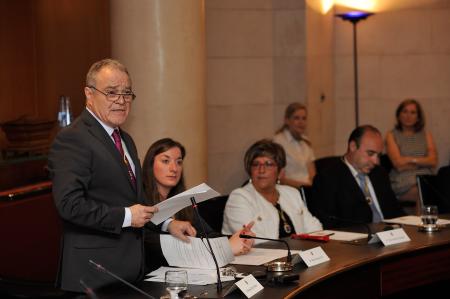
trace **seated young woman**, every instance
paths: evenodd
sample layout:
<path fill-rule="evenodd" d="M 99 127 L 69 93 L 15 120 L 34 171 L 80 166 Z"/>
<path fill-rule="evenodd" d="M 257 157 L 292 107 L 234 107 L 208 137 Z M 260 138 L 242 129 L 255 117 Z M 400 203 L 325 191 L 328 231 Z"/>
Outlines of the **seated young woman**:
<path fill-rule="evenodd" d="M 186 190 L 183 174 L 183 162 L 186 152 L 184 146 L 168 137 L 157 141 L 151 145 L 146 154 L 143 164 L 143 177 L 144 189 L 149 205 L 154 205 L 162 201 Z M 165 263 L 159 241 L 159 235 L 150 233 L 145 236 L 146 256 L 146 262 L 149 270 L 157 268 Z M 253 244 L 253 240 L 239 238 L 239 234 L 255 235 L 251 230 L 253 223 L 249 223 L 229 238 L 229 244 L 234 255 L 244 254 L 249 252 Z M 206 222 L 195 217 L 191 207 L 186 207 L 173 216 L 173 222 L 178 222 L 189 221 L 197 231 L 201 230 L 201 220 L 208 236 L 219 236 L 221 232 L 214 232 Z"/>

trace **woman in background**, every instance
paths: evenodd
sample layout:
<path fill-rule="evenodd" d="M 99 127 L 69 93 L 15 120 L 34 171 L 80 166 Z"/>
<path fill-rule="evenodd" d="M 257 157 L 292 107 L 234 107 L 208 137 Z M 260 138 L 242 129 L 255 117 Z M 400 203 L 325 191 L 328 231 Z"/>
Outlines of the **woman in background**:
<path fill-rule="evenodd" d="M 275 238 L 275 239 L 289 236 L 296 233 L 304 233 L 321 230 L 322 226 L 319 220 L 312 216 L 304 203 L 298 190 L 289 186 L 277 184 L 286 164 L 285 152 L 279 144 L 265 139 L 255 143 L 247 150 L 244 160 L 245 169 L 250 177 L 250 181 L 244 187 L 234 190 L 230 195 L 225 208 L 222 233 L 230 234 L 240 230 L 250 220 L 254 221 L 253 230 L 257 237 Z"/>
<path fill-rule="evenodd" d="M 418 214 L 420 205 L 419 202 L 419 196 L 416 178 L 417 175 L 428 174 L 432 173 L 437 164 L 437 154 L 434 142 L 431 133 L 425 130 L 425 123 L 424 114 L 421 106 L 415 99 L 406 99 L 398 107 L 396 111 L 396 117 L 397 123 L 394 129 L 387 133 L 386 141 L 387 153 L 393 165 L 390 176 L 392 187 L 398 199 L 406 207 L 405 210 L 408 214 Z"/>
<path fill-rule="evenodd" d="M 162 201 L 186 190 L 184 182 L 183 171 L 183 162 L 185 155 L 185 149 L 180 143 L 169 138 L 165 138 L 157 141 L 151 145 L 146 154 L 143 165 L 143 172 L 144 190 L 149 204 L 154 205 Z M 253 244 L 253 240 L 239 238 L 239 233 L 254 235 L 251 230 L 253 224 L 250 223 L 230 237 L 229 242 L 234 255 L 244 254 L 249 252 Z M 201 231 L 201 221 L 195 216 L 191 207 L 186 207 L 173 216 L 174 221 L 189 221 L 197 231 Z M 156 239 L 154 234 L 147 234 L 146 239 L 146 254 L 151 255 L 158 254 L 162 256 L 159 241 L 159 235 Z M 207 236 L 215 233 L 216 237 L 221 233 L 214 232 L 205 221 L 201 219 L 205 228 Z M 154 256 L 151 259 L 147 258 L 148 262 L 156 260 Z M 147 265 L 152 269 L 159 265 Z"/>
<path fill-rule="evenodd" d="M 276 133 L 273 140 L 284 148 L 286 155 L 287 162 L 284 175 L 280 177 L 281 183 L 297 188 L 304 186 L 312 186 L 312 180 L 316 172 L 314 164 L 315 157 L 309 139 L 304 135 L 307 124 L 307 109 L 302 103 L 291 103 L 285 110 L 284 124 Z"/>

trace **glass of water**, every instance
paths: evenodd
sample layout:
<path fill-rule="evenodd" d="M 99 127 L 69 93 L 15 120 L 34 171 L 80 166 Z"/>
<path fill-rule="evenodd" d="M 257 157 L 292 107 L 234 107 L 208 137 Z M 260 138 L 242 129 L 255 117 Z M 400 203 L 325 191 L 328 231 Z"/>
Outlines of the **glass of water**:
<path fill-rule="evenodd" d="M 437 206 L 433 205 L 427 205 L 422 207 L 421 216 L 422 225 L 424 230 L 427 231 L 434 231 L 438 229 L 437 223 L 438 219 L 438 210 Z"/>
<path fill-rule="evenodd" d="M 188 278 L 187 271 L 185 270 L 168 270 L 165 274 L 165 287 L 167 291 L 168 291 L 170 295 L 170 299 L 177 299 L 179 298 L 178 294 L 183 291 L 187 291 L 188 282 Z"/>

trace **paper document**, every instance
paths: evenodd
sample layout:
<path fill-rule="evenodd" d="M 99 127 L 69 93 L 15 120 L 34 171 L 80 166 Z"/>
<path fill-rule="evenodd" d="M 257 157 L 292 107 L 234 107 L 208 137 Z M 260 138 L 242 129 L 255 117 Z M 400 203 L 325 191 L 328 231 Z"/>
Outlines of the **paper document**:
<path fill-rule="evenodd" d="M 261 265 L 272 261 L 276 259 L 282 258 L 287 256 L 288 251 L 283 249 L 274 249 L 256 248 L 252 248 L 249 253 L 245 254 L 246 255 L 235 256 L 234 260 L 231 262 L 232 264 L 249 265 Z M 297 254 L 301 251 L 295 250 L 291 251 L 291 255 Z"/>
<path fill-rule="evenodd" d="M 408 215 L 410 216 L 405 216 L 389 219 L 385 219 L 384 222 L 387 223 L 401 224 L 417 226 L 421 226 L 422 222 L 420 216 L 416 216 Z M 450 220 L 444 219 L 438 219 L 437 224 L 438 225 L 448 225 L 450 224 Z"/>
<path fill-rule="evenodd" d="M 161 223 L 167 219 L 171 217 L 179 211 L 184 208 L 191 205 L 190 197 L 194 197 L 196 202 L 199 203 L 209 199 L 220 195 L 218 192 L 212 189 L 207 185 L 207 184 L 203 183 L 199 185 L 176 195 L 161 202 L 154 206 L 158 207 L 158 212 L 151 218 L 151 222 L 157 225 Z"/>
<path fill-rule="evenodd" d="M 188 284 L 195 285 L 204 285 L 217 283 L 217 277 L 216 270 L 199 269 L 183 268 L 160 267 L 160 268 L 146 275 L 151 277 L 144 280 L 146 281 L 161 282 L 165 282 L 165 272 L 169 270 L 186 270 L 188 274 Z M 221 280 L 222 282 L 235 280 L 233 276 L 225 276 L 221 275 Z"/>
<path fill-rule="evenodd" d="M 203 269 L 216 269 L 214 262 L 205 238 L 201 239 L 199 238 L 189 237 L 190 243 L 184 242 L 170 235 L 160 235 L 161 247 L 165 258 L 170 266 Z M 223 267 L 232 261 L 234 257 L 227 237 L 220 237 L 218 238 L 210 238 L 209 240 L 212 247 L 219 267 Z"/>
<path fill-rule="evenodd" d="M 322 236 L 326 235 L 330 237 L 331 240 L 342 241 L 352 241 L 360 239 L 367 238 L 367 234 L 361 233 L 350 232 L 331 230 L 321 230 L 323 231 L 312 232 L 314 233 L 309 233 L 309 235 L 314 236 Z"/>

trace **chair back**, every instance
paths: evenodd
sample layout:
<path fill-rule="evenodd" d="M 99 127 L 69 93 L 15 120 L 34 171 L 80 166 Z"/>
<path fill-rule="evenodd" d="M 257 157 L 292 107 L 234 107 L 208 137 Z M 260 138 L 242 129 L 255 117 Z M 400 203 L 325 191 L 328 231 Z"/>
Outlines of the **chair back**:
<path fill-rule="evenodd" d="M 438 208 L 440 214 L 450 212 L 450 199 L 443 188 L 443 186 L 441 183 L 441 178 L 437 175 L 417 175 L 417 183 L 419 191 L 419 195 L 422 206 L 427 205 L 436 205 Z"/>
<path fill-rule="evenodd" d="M 380 166 L 385 169 L 385 170 L 389 174 L 393 167 L 393 165 L 388 155 L 386 154 L 381 154 L 380 159 Z"/>
<path fill-rule="evenodd" d="M 336 163 L 336 159 L 340 157 L 338 156 L 329 156 L 321 158 L 315 160 L 314 162 L 316 169 L 317 173 L 320 173 L 324 171 L 331 165 L 335 165 Z"/>
<path fill-rule="evenodd" d="M 228 195 L 222 195 L 224 196 L 219 196 L 202 202 L 198 204 L 199 212 L 201 216 L 212 229 L 216 232 L 220 233 L 222 229 L 223 215 L 226 203 L 228 199 Z"/>

